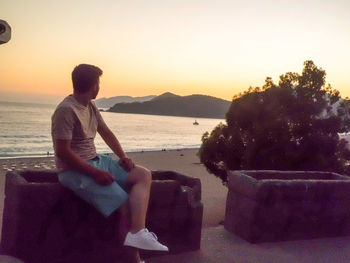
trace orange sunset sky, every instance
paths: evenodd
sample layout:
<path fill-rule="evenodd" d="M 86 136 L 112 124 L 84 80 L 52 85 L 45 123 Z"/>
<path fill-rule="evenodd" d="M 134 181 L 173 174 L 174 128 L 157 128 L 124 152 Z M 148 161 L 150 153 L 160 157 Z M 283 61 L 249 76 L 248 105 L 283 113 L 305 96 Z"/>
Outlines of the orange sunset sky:
<path fill-rule="evenodd" d="M 134 1 L 90 0 L 58 1 L 36 0 L 0 0 L 0 19 L 6 20 L 12 28 L 12 39 L 6 44 L 0 46 L 0 100 L 14 101 L 53 102 L 72 92 L 70 74 L 75 65 L 82 63 L 96 64 L 104 70 L 99 98 L 124 95 L 136 96 L 157 95 L 168 91 L 179 95 L 204 94 L 231 100 L 232 96 L 252 86 L 262 86 L 266 77 L 270 76 L 278 83 L 278 76 L 288 71 L 301 72 L 304 60 L 313 60 L 316 65 L 326 70 L 328 83 L 341 92 L 342 97 L 350 96 L 350 0 L 288 0 L 264 0 L 227 1 L 219 0 L 182 0 L 170 1 L 164 0 Z"/>

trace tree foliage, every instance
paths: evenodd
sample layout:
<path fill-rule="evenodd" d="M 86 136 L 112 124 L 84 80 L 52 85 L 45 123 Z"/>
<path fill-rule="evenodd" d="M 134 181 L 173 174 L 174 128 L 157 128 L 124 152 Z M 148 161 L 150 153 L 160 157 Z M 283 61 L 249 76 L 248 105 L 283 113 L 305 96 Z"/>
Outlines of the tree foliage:
<path fill-rule="evenodd" d="M 220 124 L 210 133 L 205 133 L 202 138 L 202 144 L 199 151 L 200 160 L 210 172 L 221 178 L 226 183 L 226 170 L 272 169 L 285 170 L 310 170 L 344 172 L 346 162 L 350 159 L 350 152 L 346 147 L 346 142 L 339 139 L 338 133 L 350 130 L 350 101 L 340 99 L 340 93 L 329 85 L 325 85 L 326 72 L 322 69 L 317 67 L 312 61 L 306 61 L 301 74 L 289 72 L 281 76 L 277 86 L 269 76 L 262 87 L 251 88 L 247 91 L 234 97 L 226 117 L 227 124 Z"/>

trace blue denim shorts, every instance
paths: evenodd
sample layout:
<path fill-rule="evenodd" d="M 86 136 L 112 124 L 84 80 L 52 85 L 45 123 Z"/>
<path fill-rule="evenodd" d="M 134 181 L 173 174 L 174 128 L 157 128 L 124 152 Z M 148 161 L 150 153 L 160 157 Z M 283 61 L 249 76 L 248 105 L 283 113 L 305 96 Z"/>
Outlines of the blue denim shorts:
<path fill-rule="evenodd" d="M 125 190 L 127 179 L 129 175 L 119 164 L 118 162 L 110 157 L 102 155 L 99 155 L 95 158 L 87 162 L 100 170 L 105 170 L 112 174 L 115 180 L 112 184 L 105 186 L 99 184 L 91 177 L 74 170 L 69 170 L 58 174 L 59 182 L 64 186 L 70 189 L 81 198 L 93 206 L 106 217 L 109 216 L 128 199 L 128 195 Z"/>

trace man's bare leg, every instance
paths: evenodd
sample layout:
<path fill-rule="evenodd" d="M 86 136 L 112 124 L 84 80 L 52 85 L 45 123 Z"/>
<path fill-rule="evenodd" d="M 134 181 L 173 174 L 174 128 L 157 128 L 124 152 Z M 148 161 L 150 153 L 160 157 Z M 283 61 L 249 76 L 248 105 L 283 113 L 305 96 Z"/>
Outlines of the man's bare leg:
<path fill-rule="evenodd" d="M 124 245 L 148 250 L 168 251 L 168 247 L 165 246 L 158 241 L 156 236 L 154 233 L 150 233 L 145 227 L 146 216 L 147 212 L 150 194 L 151 182 L 151 172 L 145 168 L 137 166 L 130 171 L 129 176 L 127 182 L 131 186 L 131 190 L 129 193 L 129 198 L 131 217 L 131 221 L 130 232 L 128 233 L 124 242 Z"/>
<path fill-rule="evenodd" d="M 129 206 L 128 201 L 126 202 L 118 208 L 119 216 L 119 220 L 118 231 L 120 239 L 120 240 L 124 240 L 126 235 L 129 231 L 130 227 L 130 221 Z"/>
<path fill-rule="evenodd" d="M 130 228 L 130 220 L 129 203 L 128 201 L 118 208 L 119 214 L 120 212 L 119 225 L 119 230 L 120 240 L 125 240 L 126 235 L 128 232 Z M 129 260 L 127 262 L 133 263 L 137 263 L 141 262 L 141 260 L 138 249 L 131 247 L 124 247 L 125 252 L 127 260 Z"/>
<path fill-rule="evenodd" d="M 135 233 L 140 230 L 145 228 L 145 224 L 150 192 L 151 182 L 151 172 L 145 168 L 137 166 L 131 170 L 128 177 L 127 184 L 131 184 L 131 190 L 129 194 L 129 201 L 131 213 L 131 221 L 130 232 Z"/>

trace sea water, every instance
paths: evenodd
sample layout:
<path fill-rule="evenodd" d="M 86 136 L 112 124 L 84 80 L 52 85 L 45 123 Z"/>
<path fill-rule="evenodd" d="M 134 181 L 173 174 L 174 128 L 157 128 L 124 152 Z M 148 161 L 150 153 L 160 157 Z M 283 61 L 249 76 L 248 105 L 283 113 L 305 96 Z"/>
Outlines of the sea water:
<path fill-rule="evenodd" d="M 207 131 L 209 132 L 217 125 L 221 122 L 226 122 L 222 119 L 197 118 L 198 125 L 193 125 L 195 118 L 166 116 L 101 112 L 104 119 L 107 124 L 117 137 L 125 151 L 129 152 L 140 151 L 149 151 L 167 149 L 196 148 L 200 147 L 202 134 Z M 22 103 L 8 102 L 0 102 L 0 158 L 40 156 L 44 156 L 53 154 L 53 149 L 51 135 L 51 117 L 55 109 L 56 105 Z M 95 140 L 96 149 L 98 153 L 110 153 L 111 151 L 98 134 Z"/>

